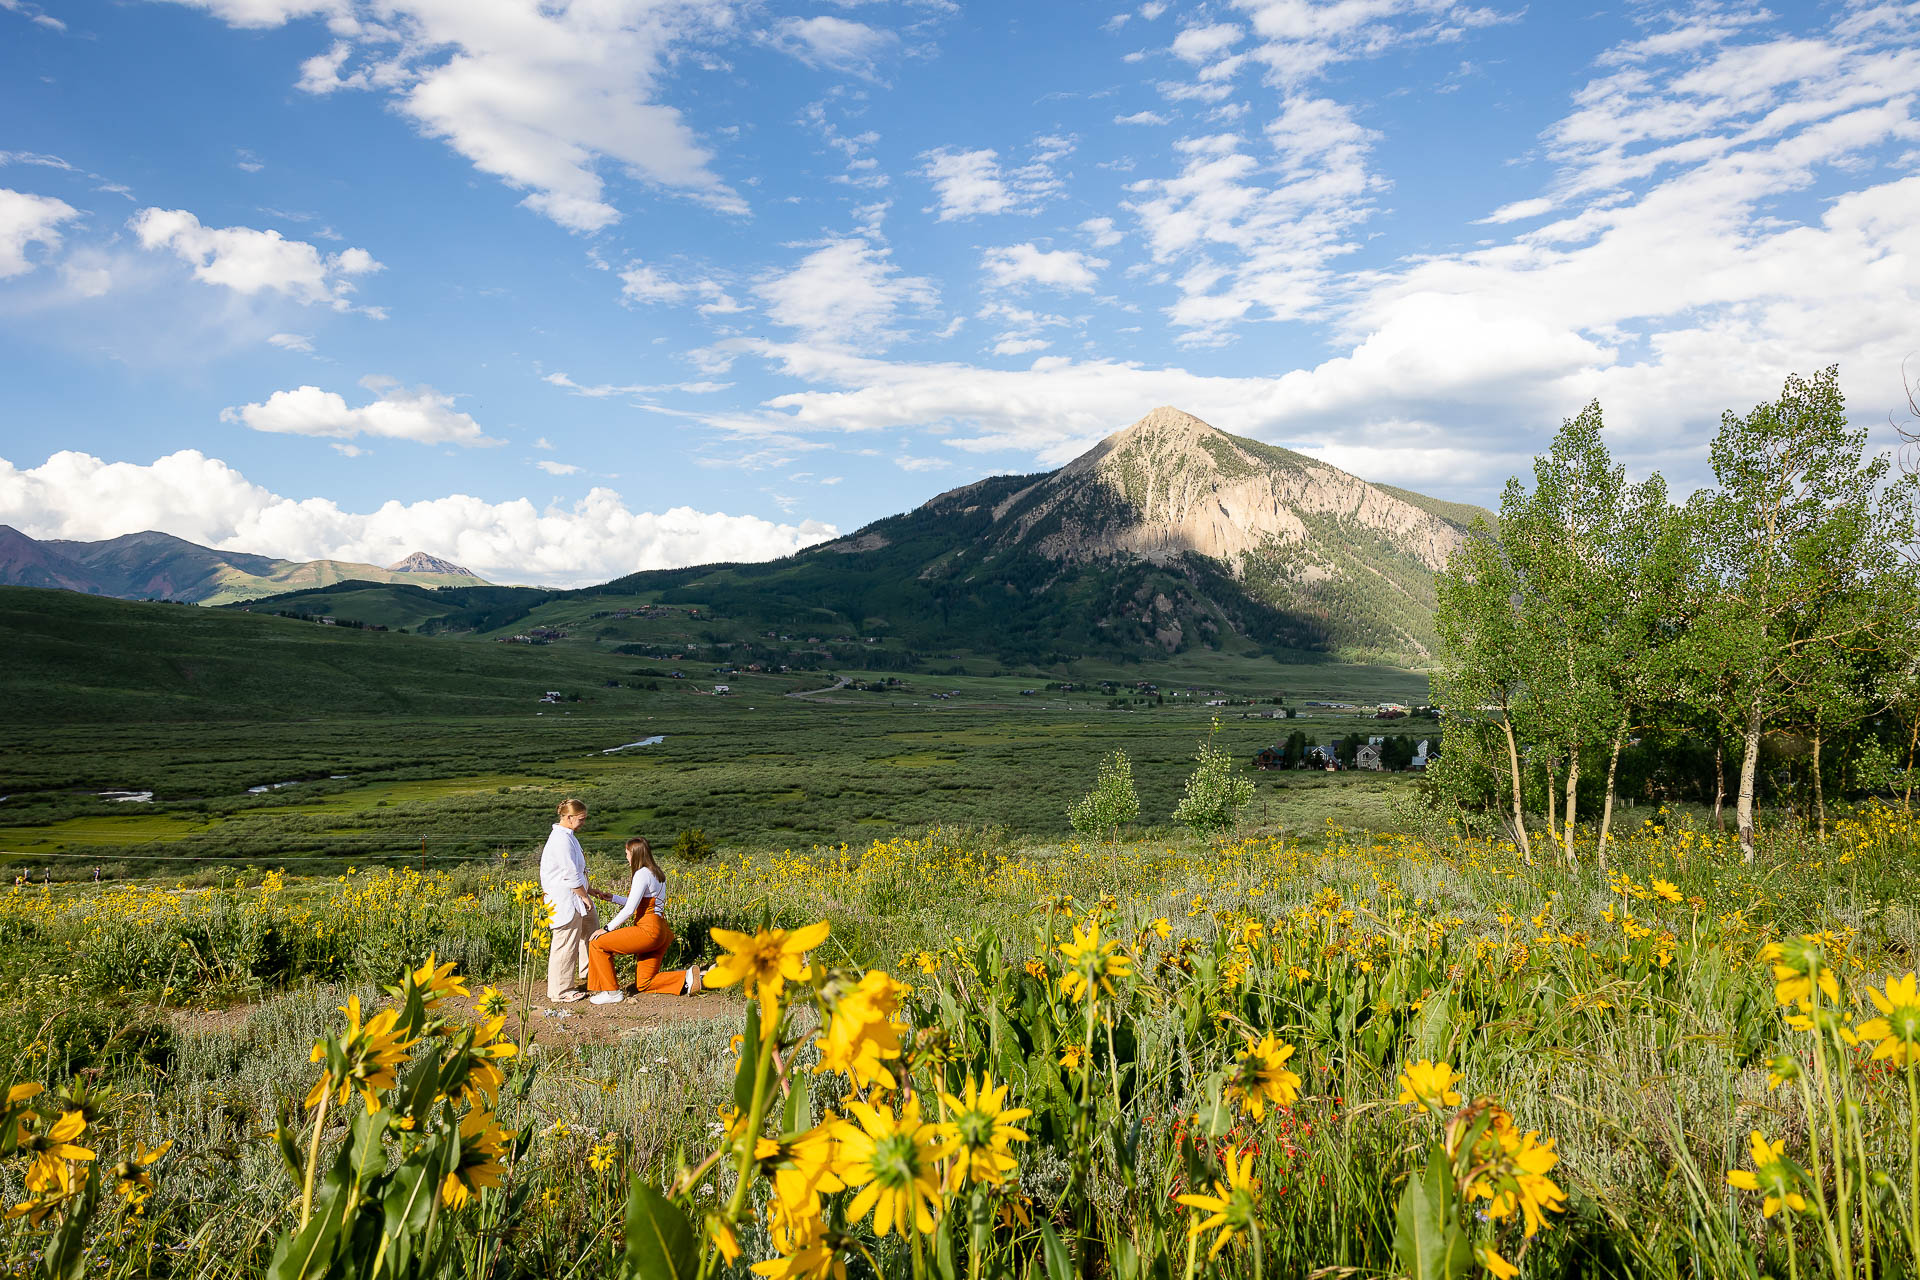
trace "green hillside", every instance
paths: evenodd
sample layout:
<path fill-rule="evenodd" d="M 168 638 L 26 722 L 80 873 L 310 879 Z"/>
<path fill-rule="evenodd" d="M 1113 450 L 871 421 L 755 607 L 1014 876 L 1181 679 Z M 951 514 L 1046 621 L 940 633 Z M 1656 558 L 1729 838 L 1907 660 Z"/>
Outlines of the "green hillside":
<path fill-rule="evenodd" d="M 322 714 L 488 714 L 529 709 L 545 690 L 596 686 L 617 673 L 613 663 L 587 649 L 459 643 L 186 605 L 122 601 L 57 590 L 0 586 L 0 647 L 9 657 L 0 667 L 0 694 L 11 722 L 138 721 Z"/>

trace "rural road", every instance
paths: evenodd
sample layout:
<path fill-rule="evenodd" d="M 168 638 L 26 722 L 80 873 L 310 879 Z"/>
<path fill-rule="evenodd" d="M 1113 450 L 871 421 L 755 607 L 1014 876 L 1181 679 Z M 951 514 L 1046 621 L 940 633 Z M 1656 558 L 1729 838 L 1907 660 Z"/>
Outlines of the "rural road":
<path fill-rule="evenodd" d="M 807 700 L 835 692 L 851 683 L 850 678 L 842 676 L 837 676 L 836 681 L 832 686 L 822 689 L 788 692 L 782 696 L 789 698 Z"/>

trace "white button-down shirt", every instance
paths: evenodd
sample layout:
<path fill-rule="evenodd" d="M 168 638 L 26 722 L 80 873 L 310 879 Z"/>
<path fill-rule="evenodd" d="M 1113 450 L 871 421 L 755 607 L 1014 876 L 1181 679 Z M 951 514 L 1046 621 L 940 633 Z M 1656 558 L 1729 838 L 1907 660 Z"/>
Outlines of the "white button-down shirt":
<path fill-rule="evenodd" d="M 583 850 L 574 833 L 557 822 L 552 828 L 541 857 L 540 882 L 546 900 L 552 911 L 552 927 L 559 928 L 570 922 L 582 909 L 573 890 L 588 886 L 587 869 Z"/>

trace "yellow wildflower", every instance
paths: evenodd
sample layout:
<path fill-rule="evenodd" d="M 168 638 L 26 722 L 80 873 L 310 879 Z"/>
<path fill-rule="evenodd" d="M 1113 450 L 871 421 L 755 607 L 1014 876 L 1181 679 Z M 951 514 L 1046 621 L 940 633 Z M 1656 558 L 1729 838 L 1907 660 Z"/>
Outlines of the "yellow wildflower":
<path fill-rule="evenodd" d="M 1729 1185 L 1742 1189 L 1764 1191 L 1763 1217 L 1770 1218 L 1783 1207 L 1795 1212 L 1805 1212 L 1809 1206 L 1799 1191 L 1801 1172 L 1795 1164 L 1784 1156 L 1785 1139 L 1769 1143 L 1762 1132 L 1757 1129 L 1751 1132 L 1750 1141 L 1754 1169 L 1728 1171 L 1727 1178 Z"/>
<path fill-rule="evenodd" d="M 1302 1077 L 1284 1066 L 1296 1050 L 1293 1046 L 1280 1044 L 1270 1033 L 1257 1041 L 1251 1036 L 1226 1087 L 1229 1095 L 1239 1100 L 1256 1121 L 1263 1119 L 1265 1106 L 1268 1101 L 1281 1108 L 1289 1106 L 1297 1099 Z"/>
<path fill-rule="evenodd" d="M 905 1236 L 910 1225 L 922 1234 L 931 1233 L 940 1200 L 939 1175 L 936 1163 L 939 1153 L 934 1126 L 923 1122 L 917 1097 L 910 1096 L 898 1117 L 863 1102 L 853 1102 L 849 1108 L 861 1124 L 858 1130 L 850 1128 L 842 1142 L 841 1175 L 850 1187 L 862 1187 L 848 1211 L 849 1219 L 856 1222 L 872 1211 L 874 1232 L 883 1237 L 896 1228 Z"/>
<path fill-rule="evenodd" d="M 1252 1227 L 1256 1220 L 1256 1197 L 1259 1184 L 1252 1179 L 1253 1152 L 1249 1151 L 1243 1157 L 1230 1150 L 1225 1157 L 1226 1181 L 1214 1181 L 1214 1195 L 1188 1193 L 1177 1196 L 1178 1203 L 1211 1215 L 1196 1220 L 1188 1228 L 1189 1237 L 1197 1237 L 1212 1229 L 1217 1233 L 1208 1251 L 1209 1262 L 1215 1258 L 1235 1235 Z"/>
<path fill-rule="evenodd" d="M 1883 992 L 1868 988 L 1866 992 L 1882 1015 L 1859 1025 L 1857 1032 L 1860 1039 L 1878 1041 L 1872 1060 L 1890 1059 L 1897 1066 L 1910 1067 L 1920 1063 L 1920 976 L 1911 971 L 1904 978 L 1887 980 Z"/>
<path fill-rule="evenodd" d="M 1416 1112 L 1423 1113 L 1460 1105 L 1463 1097 L 1452 1087 L 1464 1078 L 1447 1064 L 1423 1059 L 1407 1068 L 1399 1077 L 1402 1092 L 1396 1100 L 1397 1104 L 1411 1105 Z"/>
<path fill-rule="evenodd" d="M 965 1180 L 998 1187 L 1017 1166 L 1008 1146 L 1013 1141 L 1028 1141 L 1028 1135 L 1015 1124 L 1031 1115 L 1030 1108 L 1006 1108 L 1007 1085 L 995 1086 L 990 1073 L 981 1081 L 968 1077 L 961 1097 L 943 1091 L 939 1096 L 949 1111 L 950 1120 L 936 1126 L 936 1133 L 946 1142 L 942 1157 L 956 1157 L 949 1171 L 949 1191 L 957 1191 Z"/>
<path fill-rule="evenodd" d="M 713 929 L 710 936 L 728 951 L 702 979 L 706 987 L 724 987 L 740 981 L 746 995 L 759 997 L 763 1018 L 771 1020 L 777 1013 L 780 997 L 786 981 L 804 981 L 807 973 L 804 954 L 823 943 L 829 934 L 830 922 L 822 921 L 797 930 L 769 929 L 750 935 L 731 930 Z"/>

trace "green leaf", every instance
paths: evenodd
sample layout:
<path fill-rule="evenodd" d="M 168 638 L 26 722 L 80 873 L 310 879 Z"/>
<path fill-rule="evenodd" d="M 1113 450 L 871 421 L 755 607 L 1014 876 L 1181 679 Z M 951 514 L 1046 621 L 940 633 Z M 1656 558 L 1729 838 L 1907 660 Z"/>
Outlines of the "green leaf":
<path fill-rule="evenodd" d="M 1402 1274 L 1412 1280 L 1462 1280 L 1473 1261 L 1468 1240 L 1453 1218 L 1451 1167 L 1440 1144 L 1434 1142 L 1424 1175 L 1410 1178 L 1397 1208 L 1394 1250 Z"/>
<path fill-rule="evenodd" d="M 683 1210 L 636 1176 L 632 1181 L 626 1209 L 623 1277 L 627 1280 L 692 1280 L 699 1270 L 699 1250 L 692 1225 Z"/>
<path fill-rule="evenodd" d="M 1050 1222 L 1042 1221 L 1041 1228 L 1044 1261 L 1049 1280 L 1075 1280 L 1069 1251 Z"/>
<path fill-rule="evenodd" d="M 90 1166 L 83 1192 L 76 1203 L 70 1203 L 65 1219 L 52 1235 L 36 1274 L 49 1280 L 77 1280 L 86 1270 L 85 1232 L 95 1216 L 99 1191 L 99 1174 L 97 1166 Z"/>
<path fill-rule="evenodd" d="M 790 1134 L 804 1131 L 812 1128 L 814 1124 L 806 1076 L 797 1074 L 790 1078 L 790 1087 L 785 1102 L 782 1117 L 782 1132 Z"/>
<path fill-rule="evenodd" d="M 759 1054 L 761 1050 L 760 1018 L 759 1003 L 755 1000 L 747 1003 L 746 1025 L 740 1051 L 739 1064 L 733 1088 L 734 1103 L 742 1117 L 747 1117 L 751 1108 Z"/>

